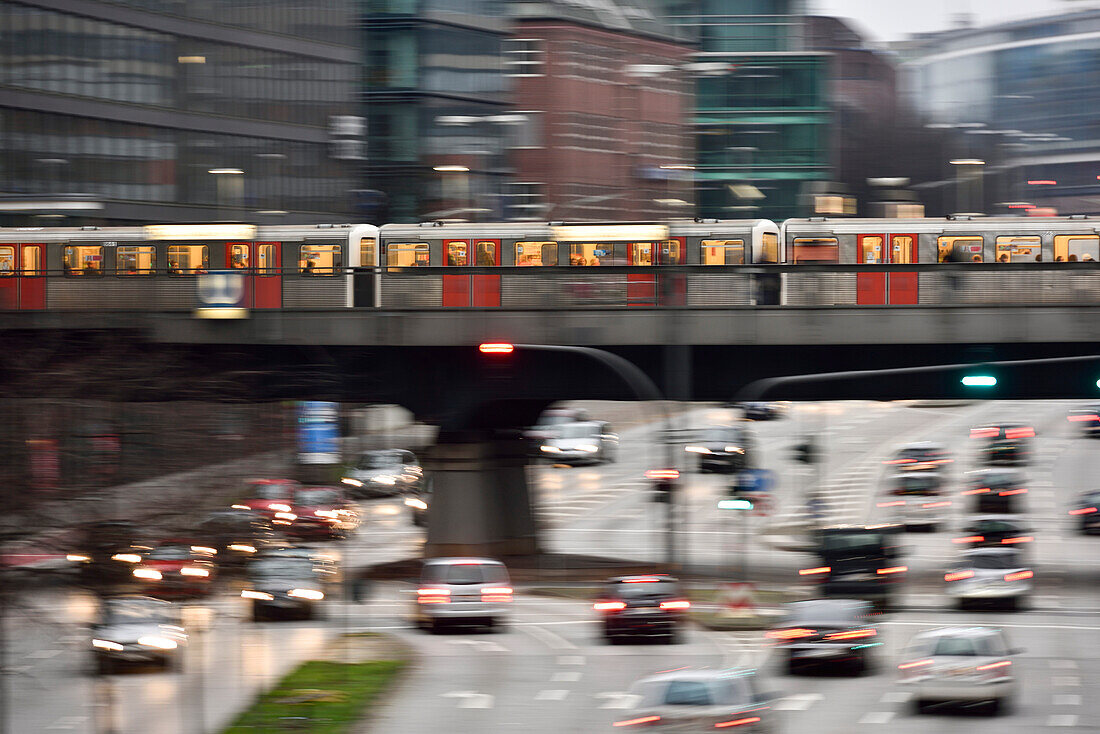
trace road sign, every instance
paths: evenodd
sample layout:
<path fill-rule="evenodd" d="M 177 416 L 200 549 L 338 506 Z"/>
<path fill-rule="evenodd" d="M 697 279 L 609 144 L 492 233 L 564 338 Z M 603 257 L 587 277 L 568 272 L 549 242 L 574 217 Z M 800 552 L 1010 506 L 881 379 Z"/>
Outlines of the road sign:
<path fill-rule="evenodd" d="M 755 613 L 755 584 L 744 582 L 732 582 L 724 584 L 721 591 L 720 600 L 722 607 L 720 614 L 731 616 L 747 616 Z"/>

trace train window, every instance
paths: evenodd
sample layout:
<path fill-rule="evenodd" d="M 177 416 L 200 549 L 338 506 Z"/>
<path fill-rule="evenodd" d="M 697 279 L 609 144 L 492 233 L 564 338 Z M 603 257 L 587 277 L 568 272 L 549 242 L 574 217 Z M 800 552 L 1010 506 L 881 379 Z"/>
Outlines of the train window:
<path fill-rule="evenodd" d="M 22 270 L 24 275 L 41 275 L 41 247 L 37 245 L 24 245 L 22 249 Z"/>
<path fill-rule="evenodd" d="M 207 271 L 209 264 L 208 246 L 204 245 L 169 245 L 168 250 L 167 270 L 170 275 L 189 275 Z"/>
<path fill-rule="evenodd" d="M 703 240 L 703 265 L 738 265 L 745 264 L 744 241 L 739 239 L 737 240 Z"/>
<path fill-rule="evenodd" d="M 658 252 L 658 263 L 662 265 L 676 265 L 681 264 L 682 259 L 681 254 L 681 243 L 677 238 L 660 242 L 660 248 Z"/>
<path fill-rule="evenodd" d="M 1041 260 L 1041 239 L 1037 236 L 997 236 L 996 241 L 996 262 L 1000 263 L 1015 262 L 1037 262 Z"/>
<path fill-rule="evenodd" d="M 0 247 L 0 276 L 11 276 L 15 274 L 15 248 L 11 246 Z"/>
<path fill-rule="evenodd" d="M 386 248 L 386 265 L 396 267 L 429 266 L 429 247 L 427 243 L 387 243 Z"/>
<path fill-rule="evenodd" d="M 515 262 L 517 266 L 557 266 L 557 242 L 516 242 L 515 247 Z"/>
<path fill-rule="evenodd" d="M 914 237 L 907 235 L 891 235 L 891 262 L 895 264 L 912 264 L 915 260 Z"/>
<path fill-rule="evenodd" d="M 1100 236 L 1094 235 L 1056 235 L 1054 239 L 1054 258 L 1056 262 L 1073 261 L 1089 261 L 1100 260 Z"/>
<path fill-rule="evenodd" d="M 475 262 L 475 266 L 495 266 L 497 263 L 497 243 L 494 241 L 476 241 L 475 246 L 476 257 Z"/>
<path fill-rule="evenodd" d="M 468 263 L 468 244 L 464 241 L 450 241 L 446 243 L 447 263 L 448 266 L 466 266 Z"/>
<path fill-rule="evenodd" d="M 248 269 L 250 266 L 250 253 L 248 244 L 231 244 L 229 251 L 229 267 L 236 269 Z"/>
<path fill-rule="evenodd" d="M 762 234 L 762 246 L 760 262 L 766 264 L 777 264 L 779 261 L 779 246 L 778 248 L 779 239 L 776 233 L 767 232 Z"/>
<path fill-rule="evenodd" d="M 635 266 L 650 266 L 654 264 L 654 243 L 646 242 L 642 243 L 632 243 L 630 247 L 631 256 L 630 261 L 630 265 Z"/>
<path fill-rule="evenodd" d="M 299 269 L 303 275 L 324 276 L 338 275 L 342 265 L 342 247 L 338 244 L 300 245 Z"/>
<path fill-rule="evenodd" d="M 860 255 L 857 261 L 860 264 L 880 264 L 884 262 L 883 253 L 883 237 L 876 235 L 865 235 L 859 238 L 859 243 Z"/>
<path fill-rule="evenodd" d="M 937 239 L 938 262 L 982 262 L 983 240 L 982 236 L 942 236 Z"/>
<path fill-rule="evenodd" d="M 116 273 L 120 275 L 154 275 L 156 266 L 156 255 L 154 246 L 118 246 L 116 250 Z"/>
<path fill-rule="evenodd" d="M 570 265 L 584 266 L 613 265 L 627 265 L 626 250 L 627 245 L 623 243 L 614 244 L 610 243 L 572 243 L 570 247 Z"/>
<path fill-rule="evenodd" d="M 815 262 L 834 263 L 839 262 L 839 247 L 837 238 L 816 237 L 812 238 L 796 238 L 793 243 L 793 260 L 794 264 Z"/>
<path fill-rule="evenodd" d="M 264 275 L 275 275 L 279 273 L 278 245 L 278 243 L 256 243 L 255 248 L 257 256 L 257 273 Z"/>
<path fill-rule="evenodd" d="M 360 267 L 373 267 L 377 265 L 376 258 L 376 240 L 373 238 L 363 238 L 360 242 Z"/>
<path fill-rule="evenodd" d="M 70 276 L 103 275 L 103 248 L 99 246 L 79 246 L 71 245 L 64 247 L 62 260 L 65 274 Z"/>

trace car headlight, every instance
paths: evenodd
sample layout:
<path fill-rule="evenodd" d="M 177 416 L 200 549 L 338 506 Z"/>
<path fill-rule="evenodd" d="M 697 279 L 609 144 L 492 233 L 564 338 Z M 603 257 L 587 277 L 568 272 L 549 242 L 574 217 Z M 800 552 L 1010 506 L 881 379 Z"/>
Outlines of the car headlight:
<path fill-rule="evenodd" d="M 311 600 L 322 600 L 324 596 L 323 592 L 317 590 L 307 589 L 293 589 L 287 593 L 289 597 Z"/>
<path fill-rule="evenodd" d="M 229 550 L 246 553 L 255 553 L 256 549 L 254 546 L 245 544 L 232 544 L 228 546 Z"/>
<path fill-rule="evenodd" d="M 176 649 L 179 645 L 176 641 L 166 637 L 156 636 L 143 636 L 138 639 L 138 644 L 148 647 L 164 650 Z"/>
<path fill-rule="evenodd" d="M 232 509 L 249 510 L 253 509 L 250 506 L 242 504 L 232 504 L 231 507 Z"/>
<path fill-rule="evenodd" d="M 118 553 L 111 556 L 112 560 L 121 562 L 132 563 L 138 563 L 142 560 L 141 555 L 129 553 Z"/>
<path fill-rule="evenodd" d="M 217 555 L 218 552 L 216 548 L 205 546 L 195 546 L 191 546 L 191 551 L 195 553 L 207 555 Z"/>
<path fill-rule="evenodd" d="M 281 503 L 268 504 L 268 509 L 278 512 L 291 512 L 291 506 Z"/>
<path fill-rule="evenodd" d="M 250 590 L 243 590 L 241 593 L 242 598 L 270 601 L 274 599 L 272 594 L 260 591 Z"/>
<path fill-rule="evenodd" d="M 180 569 L 180 574 L 184 576 L 197 577 L 209 577 L 210 573 L 208 570 L 202 568 L 190 567 L 185 567 Z"/>
<path fill-rule="evenodd" d="M 317 510 L 314 514 L 319 517 L 335 519 L 339 513 L 334 510 Z"/>
<path fill-rule="evenodd" d="M 341 483 L 347 484 L 351 486 L 358 487 L 363 487 L 363 482 L 357 479 L 349 477 L 345 477 L 341 479 Z"/>
<path fill-rule="evenodd" d="M 597 452 L 599 450 L 597 446 L 588 444 L 578 446 L 577 449 L 582 452 L 591 453 Z"/>
<path fill-rule="evenodd" d="M 89 556 L 81 554 L 66 554 L 66 560 L 70 562 L 74 562 L 85 563 L 90 562 L 91 558 Z"/>
<path fill-rule="evenodd" d="M 390 475 L 378 475 L 372 478 L 372 482 L 375 483 L 390 486 L 397 484 L 397 477 Z"/>
<path fill-rule="evenodd" d="M 416 498 L 406 498 L 404 502 L 406 506 L 412 507 L 416 509 L 427 510 L 428 506 L 423 500 Z"/>
<path fill-rule="evenodd" d="M 685 447 L 685 451 L 690 453 L 705 454 L 711 454 L 711 451 L 705 447 L 701 446 L 690 445 Z"/>
<path fill-rule="evenodd" d="M 724 449 L 726 453 L 731 453 L 744 454 L 744 448 L 737 446 L 725 446 Z"/>
<path fill-rule="evenodd" d="M 281 512 L 283 511 L 275 513 L 274 517 L 281 520 L 293 521 L 293 520 L 297 519 L 297 515 L 293 513 L 289 512 Z"/>
<path fill-rule="evenodd" d="M 562 451 L 558 447 L 554 446 L 546 445 L 540 447 L 541 451 L 548 453 L 559 453 Z"/>
<path fill-rule="evenodd" d="M 161 572 L 154 569 L 146 568 L 137 568 L 132 571 L 134 577 L 147 580 L 161 580 L 162 576 Z"/>
<path fill-rule="evenodd" d="M 93 639 L 91 643 L 93 647 L 100 649 L 112 651 L 121 651 L 125 648 L 121 644 L 111 641 L 99 639 Z"/>

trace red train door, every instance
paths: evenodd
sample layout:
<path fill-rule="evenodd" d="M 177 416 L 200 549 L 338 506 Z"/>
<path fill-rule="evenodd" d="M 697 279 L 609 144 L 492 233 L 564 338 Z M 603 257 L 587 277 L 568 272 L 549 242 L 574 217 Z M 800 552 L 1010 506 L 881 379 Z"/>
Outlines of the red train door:
<path fill-rule="evenodd" d="M 19 278 L 17 274 L 17 261 L 16 256 L 18 245 L 1 245 L 0 250 L 0 310 L 13 310 L 19 308 Z"/>
<path fill-rule="evenodd" d="M 857 273 L 856 292 L 856 303 L 862 305 L 880 305 L 886 303 L 886 273 Z M 883 235 L 857 235 L 857 264 L 882 264 L 887 262 L 887 258 Z"/>
<path fill-rule="evenodd" d="M 279 243 L 269 242 L 246 243 L 239 242 L 226 244 L 226 263 L 228 268 L 246 270 L 244 302 L 248 308 L 281 308 L 281 259 Z"/>
<path fill-rule="evenodd" d="M 918 273 L 894 273 L 889 274 L 889 303 L 897 305 L 914 305 L 919 302 L 918 283 Z M 916 234 L 890 234 L 889 261 L 894 264 L 909 264 L 918 262 L 917 238 Z"/>
<path fill-rule="evenodd" d="M 652 306 L 657 304 L 657 283 L 655 274 L 639 273 L 628 273 L 626 285 L 627 305 L 632 306 Z M 661 244 L 652 242 L 628 243 L 629 266 L 651 267 L 654 263 L 654 250 Z"/>
<path fill-rule="evenodd" d="M 500 275 L 491 274 L 487 275 L 479 275 L 471 276 L 471 305 L 477 307 L 501 307 L 501 290 Z M 500 265 L 501 254 L 500 249 L 500 240 L 479 240 L 474 241 L 474 254 L 473 265 L 477 267 L 495 267 Z"/>
<path fill-rule="evenodd" d="M 40 310 L 45 308 L 45 284 L 43 262 L 44 246 L 39 244 L 0 245 L 0 309 Z"/>
<path fill-rule="evenodd" d="M 468 275 L 459 271 L 459 274 L 442 276 L 442 306 L 447 307 L 466 307 L 471 305 L 470 294 L 470 280 Z M 447 267 L 466 267 L 469 263 L 469 242 L 465 240 L 443 240 L 443 264 Z"/>

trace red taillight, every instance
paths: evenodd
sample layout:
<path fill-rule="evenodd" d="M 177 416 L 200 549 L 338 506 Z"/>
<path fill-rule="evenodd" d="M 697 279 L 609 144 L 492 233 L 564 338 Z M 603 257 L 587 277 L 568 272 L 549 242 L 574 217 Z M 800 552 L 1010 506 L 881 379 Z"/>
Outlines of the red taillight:
<path fill-rule="evenodd" d="M 984 536 L 976 535 L 978 536 L 968 536 L 956 538 L 952 539 L 952 542 L 957 544 L 974 543 L 984 542 L 985 539 Z"/>
<path fill-rule="evenodd" d="M 1006 660 L 979 666 L 977 666 L 976 670 L 981 671 L 990 670 L 998 668 L 1007 667 L 1011 665 L 1011 661 Z"/>
<path fill-rule="evenodd" d="M 890 465 L 904 464 L 909 463 L 913 463 L 917 460 L 910 458 L 906 458 L 902 459 L 889 460 L 882 463 Z"/>
<path fill-rule="evenodd" d="M 621 583 L 654 583 L 661 582 L 663 579 L 659 577 L 651 576 L 644 576 L 642 577 L 638 577 L 623 579 Z"/>
<path fill-rule="evenodd" d="M 418 598 L 418 603 L 424 604 L 435 603 L 446 603 L 450 601 L 450 590 L 445 588 L 422 588 L 417 590 Z"/>
<path fill-rule="evenodd" d="M 1032 542 L 1034 538 L 1031 536 L 1021 536 L 1019 537 L 1005 538 L 1001 540 L 1001 544 L 1012 544 Z"/>
<path fill-rule="evenodd" d="M 1100 415 L 1072 415 L 1067 418 L 1071 422 L 1084 422 L 1089 421 L 1096 422 L 1100 422 Z"/>
<path fill-rule="evenodd" d="M 907 503 L 903 500 L 899 500 L 897 501 L 893 501 L 887 502 L 877 503 L 877 507 L 882 507 L 903 506 Z"/>
<path fill-rule="evenodd" d="M 778 629 L 767 632 L 765 636 L 770 639 L 785 640 L 796 639 L 816 635 L 816 630 L 801 628 L 792 628 L 790 629 Z"/>
<path fill-rule="evenodd" d="M 927 508 L 946 507 L 951 505 L 951 501 L 943 501 L 939 502 L 926 503 L 921 506 Z"/>
<path fill-rule="evenodd" d="M 956 581 L 974 577 L 974 571 L 965 571 L 953 572 L 945 574 L 944 580 L 948 582 Z"/>
<path fill-rule="evenodd" d="M 862 629 L 858 630 L 852 630 L 831 634 L 823 638 L 827 641 L 833 641 L 857 639 L 876 636 L 877 632 L 873 629 Z"/>
<path fill-rule="evenodd" d="M 646 471 L 645 474 L 646 478 L 653 481 L 668 480 L 674 480 L 679 478 L 679 471 L 675 469 L 652 469 Z"/>
<path fill-rule="evenodd" d="M 685 600 L 675 600 L 671 601 L 665 601 L 660 603 L 660 608 L 663 610 L 684 610 L 689 609 L 691 605 L 689 601 Z"/>
<path fill-rule="evenodd" d="M 995 438 L 999 436 L 1000 430 L 994 427 L 995 428 L 972 428 L 970 431 L 970 438 Z"/>
<path fill-rule="evenodd" d="M 507 587 L 486 587 L 481 590 L 481 600 L 484 602 L 508 602 L 512 601 L 513 588 Z"/>
<path fill-rule="evenodd" d="M 928 659 L 920 660 L 903 663 L 898 666 L 899 669 L 904 670 L 921 667 L 924 667 L 932 664 L 934 660 Z"/>
<path fill-rule="evenodd" d="M 480 593 L 485 594 L 510 595 L 513 593 L 513 589 L 509 587 L 488 587 L 482 589 Z"/>
<path fill-rule="evenodd" d="M 983 488 L 985 487 L 968 490 L 961 493 L 964 495 L 973 495 L 987 493 L 991 492 L 990 488 Z"/>
<path fill-rule="evenodd" d="M 798 570 L 799 575 L 812 575 L 817 574 L 828 573 L 831 571 L 831 567 L 826 566 L 822 567 L 818 567 Z"/>
<path fill-rule="evenodd" d="M 748 724 L 756 723 L 761 721 L 760 717 L 748 717 L 740 719 L 717 723 L 713 726 L 716 728 L 725 728 Z"/>
<path fill-rule="evenodd" d="M 1005 438 L 1011 440 L 1021 438 L 1030 438 L 1035 437 L 1035 433 L 1034 429 L 1030 427 L 1024 428 L 1010 429 L 1006 430 Z"/>
<path fill-rule="evenodd" d="M 658 722 L 661 717 L 656 715 L 642 717 L 628 720 L 613 722 L 614 727 L 630 726 Z"/>
<path fill-rule="evenodd" d="M 1095 507 L 1088 507 L 1086 508 L 1076 509 L 1069 512 L 1070 515 L 1082 515 L 1095 513 L 1099 510 Z"/>
<path fill-rule="evenodd" d="M 907 566 L 899 566 L 895 567 L 890 567 L 877 569 L 876 573 L 880 575 L 885 575 L 889 574 L 902 573 L 908 570 Z"/>
<path fill-rule="evenodd" d="M 598 602 L 593 605 L 593 608 L 598 611 L 618 611 L 626 608 L 626 603 L 619 601 L 613 601 L 611 602 Z"/>
<path fill-rule="evenodd" d="M 1011 573 L 1004 576 L 1004 580 L 1009 582 L 1033 578 L 1033 572 L 1029 570 Z"/>
<path fill-rule="evenodd" d="M 1008 490 L 999 492 L 999 496 L 1009 496 L 1027 493 L 1029 491 L 1025 488 L 1019 488 L 1021 489 Z"/>

